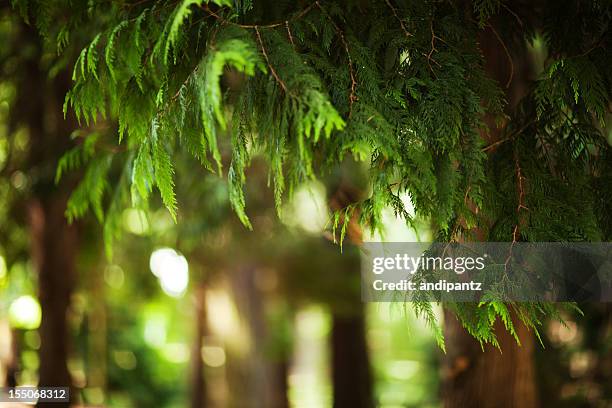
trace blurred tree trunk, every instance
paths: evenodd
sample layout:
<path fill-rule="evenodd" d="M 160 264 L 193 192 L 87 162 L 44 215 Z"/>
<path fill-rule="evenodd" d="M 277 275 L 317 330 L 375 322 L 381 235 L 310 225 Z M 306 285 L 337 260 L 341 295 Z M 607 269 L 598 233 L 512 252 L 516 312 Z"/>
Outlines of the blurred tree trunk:
<path fill-rule="evenodd" d="M 103 391 L 103 397 L 106 398 L 107 384 L 107 362 L 108 358 L 107 345 L 107 307 L 104 274 L 105 259 L 96 256 L 93 261 L 95 265 L 91 265 L 87 268 L 93 272 L 86 277 L 89 285 L 88 294 L 90 301 L 90 310 L 87 317 L 87 388 L 97 388 Z M 96 245 L 96 249 L 99 254 L 104 253 Z M 78 248 L 83 252 L 83 247 Z"/>
<path fill-rule="evenodd" d="M 206 308 L 206 286 L 201 281 L 195 291 L 194 298 L 195 322 L 195 337 L 192 348 L 191 357 L 192 371 L 191 382 L 191 408 L 203 408 L 208 406 L 208 395 L 203 363 L 202 358 L 202 349 L 204 345 L 204 337 L 208 332 L 206 323 L 207 319 Z"/>
<path fill-rule="evenodd" d="M 39 353 L 40 364 L 39 369 L 39 386 L 71 386 L 71 380 L 67 365 L 68 353 L 70 341 L 67 319 L 67 314 L 73 287 L 76 238 L 75 228 L 67 226 L 64 214 L 65 200 L 55 197 L 45 199 L 35 198 L 30 205 L 31 236 L 33 248 L 33 257 L 38 274 L 39 296 L 42 312 L 42 318 L 39 330 L 41 341 Z"/>
<path fill-rule="evenodd" d="M 248 325 L 251 340 L 249 356 L 247 358 L 244 377 L 246 388 L 241 391 L 240 396 L 234 396 L 239 403 L 235 405 L 257 408 L 289 408 L 287 375 L 288 371 L 287 354 L 285 350 L 273 350 L 271 346 L 272 334 L 266 317 L 265 304 L 265 295 L 257 286 L 257 267 L 251 264 L 247 264 L 240 267 L 231 275 L 236 304 L 240 314 Z"/>
<path fill-rule="evenodd" d="M 373 401 L 372 379 L 370 369 L 365 331 L 365 317 L 363 311 L 363 306 L 359 303 L 355 315 L 345 316 L 337 314 L 333 314 L 331 339 L 332 359 L 333 399 L 333 406 L 337 408 L 370 408 L 374 406 Z"/>
<path fill-rule="evenodd" d="M 272 365 L 273 380 L 276 385 L 277 392 L 273 394 L 273 407 L 282 408 L 289 408 L 290 405 L 288 396 L 289 386 L 288 378 L 289 372 L 289 365 L 288 358 L 284 358 L 273 362 Z"/>
<path fill-rule="evenodd" d="M 534 334 L 516 318 L 513 318 L 521 344 L 519 345 L 498 321 L 495 325 L 495 331 L 498 337 L 501 352 L 488 344 L 482 351 L 479 343 L 466 332 L 453 314 L 445 311 L 444 330 L 448 348 L 444 363 L 443 380 L 443 394 L 444 406 L 448 408 L 460 407 L 505 408 L 518 407 L 525 408 L 538 407 L 538 400 L 534 362 Z M 506 112 L 510 117 L 520 101 L 528 92 L 533 75 L 531 62 L 525 45 L 503 31 L 498 21 L 492 19 L 479 35 L 479 44 L 485 60 L 485 69 L 504 91 L 507 103 Z M 489 132 L 482 135 L 487 143 L 493 143 L 499 140 L 505 123 L 499 127 L 495 122 L 495 118 L 485 117 L 485 121 L 489 127 Z M 481 230 L 475 229 L 471 239 L 480 240 L 484 238 Z M 520 1 L 507 6 L 515 11 L 521 8 Z"/>
<path fill-rule="evenodd" d="M 375 406 L 371 370 L 366 335 L 365 312 L 360 291 L 354 292 L 344 290 L 339 301 L 343 304 L 339 307 L 332 307 L 331 352 L 333 392 L 333 407 L 338 408 L 371 408 Z M 362 194 L 357 181 L 353 179 L 352 169 L 342 169 L 352 175 L 341 174 L 337 184 L 330 189 L 329 207 L 333 211 L 337 211 L 357 202 Z M 345 282 L 360 280 L 360 270 L 358 264 L 351 262 L 350 251 L 344 251 L 343 258 L 344 270 L 334 272 L 346 274 Z M 359 214 L 354 214 L 348 222 L 346 238 L 348 242 L 344 245 L 360 244 L 362 240 L 362 230 L 357 220 Z M 346 283 L 348 287 L 360 287 Z"/>
<path fill-rule="evenodd" d="M 55 184 L 54 179 L 55 169 L 58 159 L 70 146 L 70 135 L 74 127 L 73 121 L 64 119 L 62 109 L 65 94 L 70 84 L 69 74 L 64 70 L 52 77 L 44 66 L 42 41 L 33 28 L 21 23 L 14 45 L 21 65 L 21 71 L 16 84 L 17 93 L 13 111 L 10 118 L 13 129 L 22 126 L 27 129 L 29 137 L 29 154 L 23 170 L 31 180 L 30 195 L 26 204 L 31 242 L 31 255 L 38 277 L 39 299 L 42 311 L 42 318 L 39 330 L 41 342 L 39 353 L 39 385 L 44 386 L 71 386 L 71 380 L 67 364 L 70 340 L 66 317 L 74 284 L 77 235 L 75 227 L 68 224 L 64 214 L 70 189 L 69 183 Z M 70 405 L 55 403 L 54 407 Z"/>
<path fill-rule="evenodd" d="M 8 330 L 9 346 L 8 355 L 6 361 L 4 361 L 6 368 L 4 386 L 11 387 L 17 386 L 17 378 L 16 378 L 19 368 L 18 363 L 18 359 L 20 351 L 20 347 L 19 334 L 16 329 L 10 328 L 7 323 L 7 332 Z"/>

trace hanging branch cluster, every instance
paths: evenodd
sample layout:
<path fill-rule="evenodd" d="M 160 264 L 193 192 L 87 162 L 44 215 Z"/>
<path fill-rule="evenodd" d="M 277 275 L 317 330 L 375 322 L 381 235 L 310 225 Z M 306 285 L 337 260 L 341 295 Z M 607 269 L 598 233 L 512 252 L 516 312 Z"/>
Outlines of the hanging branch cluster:
<path fill-rule="evenodd" d="M 448 241 L 479 226 L 491 241 L 548 240 L 610 239 L 612 228 L 612 195 L 605 193 L 612 185 L 610 147 L 603 134 L 610 111 L 611 62 L 605 46 L 611 13 L 598 1 L 581 2 L 574 15 L 577 32 L 564 30 L 555 25 L 530 26 L 534 22 L 555 20 L 559 7 L 539 7 L 537 18 L 526 18 L 497 0 L 458 3 L 444 0 L 414 2 L 317 0 L 300 9 L 295 1 L 276 5 L 266 1 L 201 0 L 116 2 L 57 2 L 50 8 L 41 0 L 13 0 L 49 40 L 58 39 L 58 49 L 67 50 L 68 40 L 89 39 L 74 62 L 73 86 L 66 98 L 65 113 L 73 112 L 84 125 L 103 119 L 117 124 L 117 136 L 106 134 L 66 155 L 57 174 L 86 165 L 85 176 L 69 202 L 67 215 L 78 218 L 91 209 L 103 223 L 108 243 L 120 235 L 120 211 L 128 205 L 147 208 L 156 190 L 175 220 L 180 218 L 180 203 L 176 196 L 177 164 L 193 159 L 210 171 L 226 178 L 229 204 L 245 226 L 250 227 L 245 196 L 246 171 L 254 153 L 266 160 L 278 212 L 293 190 L 339 165 L 349 155 L 369 168 L 369 196 L 336 213 L 334 226 L 346 230 L 346 220 L 356 213 L 362 225 L 381 229 L 383 211 L 390 207 L 411 226 L 414 214 L 430 219 L 439 229 L 437 238 Z M 531 33 L 540 32 L 550 57 L 540 77 L 514 112 L 504 112 L 503 88 L 487 74 L 477 39 L 485 28 L 491 28 L 510 61 L 514 38 L 535 41 Z M 491 309 L 475 305 L 455 310 L 466 326 L 479 340 L 494 342 L 490 321 L 504 312 L 499 305 Z M 509 136 L 484 147 L 485 116 L 511 122 Z M 524 305 L 521 315 L 534 325 L 543 309 Z M 425 300 L 414 307 L 435 325 L 432 309 Z M 503 30 L 491 21 L 495 15 L 506 25 Z M 518 194 L 518 208 L 507 202 Z M 263 21 L 261 16 L 278 16 L 273 22 Z M 100 148 L 120 143 L 120 150 Z M 406 209 L 406 196 L 415 212 Z M 512 67 L 506 86 L 514 80 Z"/>

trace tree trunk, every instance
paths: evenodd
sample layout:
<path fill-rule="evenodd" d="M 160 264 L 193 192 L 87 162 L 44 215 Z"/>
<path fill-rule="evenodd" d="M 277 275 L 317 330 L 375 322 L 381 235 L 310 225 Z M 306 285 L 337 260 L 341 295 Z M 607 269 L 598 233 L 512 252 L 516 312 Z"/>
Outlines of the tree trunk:
<path fill-rule="evenodd" d="M 74 118 L 64 119 L 62 108 L 65 95 L 70 85 L 69 73 L 63 71 L 50 78 L 44 65 L 42 41 L 33 27 L 22 23 L 19 28 L 19 35 L 15 37 L 14 47 L 30 50 L 21 61 L 21 73 L 16 84 L 17 93 L 11 118 L 11 125 L 14 129 L 21 125 L 27 129 L 29 137 L 29 154 L 21 170 L 27 173 L 32 181 L 30 197 L 27 202 L 28 225 L 31 239 L 31 255 L 38 278 L 38 289 L 42 315 L 39 331 L 41 342 L 39 353 L 39 385 L 44 386 L 71 386 L 71 380 L 67 364 L 70 339 L 66 317 L 74 284 L 76 244 L 76 227 L 68 225 L 64 214 L 71 183 L 54 184 L 54 174 L 58 159 L 71 146 L 70 135 L 75 126 Z M 55 403 L 52 407 L 69 406 Z"/>
<path fill-rule="evenodd" d="M 514 407 L 528 408 L 538 406 L 538 400 L 534 362 L 534 334 L 517 319 L 513 319 L 521 343 L 520 347 L 499 321 L 495 325 L 495 332 L 498 337 L 501 351 L 489 345 L 481 349 L 480 344 L 465 331 L 452 313 L 445 311 L 445 336 L 448 348 L 444 363 L 443 384 L 443 399 L 445 407 L 509 408 Z M 506 111 L 510 117 L 518 104 L 528 91 L 530 82 L 533 75 L 529 56 L 525 47 L 506 37 L 494 20 L 479 34 L 479 45 L 484 57 L 486 70 L 504 91 L 508 103 Z M 494 118 L 485 117 L 490 131 L 482 136 L 489 144 L 499 140 L 502 129 L 495 124 Z M 483 233 L 477 230 L 473 235 L 478 239 Z"/>
<path fill-rule="evenodd" d="M 339 308 L 332 306 L 331 356 L 332 364 L 333 402 L 334 408 L 369 408 L 374 407 L 374 396 L 366 333 L 365 315 L 364 306 L 361 300 L 359 291 L 354 292 L 349 290 L 341 295 L 343 307 Z M 337 211 L 357 202 L 363 194 L 350 169 L 348 175 L 341 173 L 335 185 L 331 185 L 331 194 L 329 198 L 329 206 L 332 211 Z M 344 270 L 335 272 L 343 272 L 345 281 L 359 280 L 360 276 L 358 264 L 354 264 L 349 257 L 358 255 L 351 255 L 352 251 L 347 250 L 342 254 Z M 342 220 L 348 223 L 346 237 L 350 244 L 360 245 L 362 241 L 362 231 L 358 221 L 358 215 L 354 214 L 349 220 Z"/>
<path fill-rule="evenodd" d="M 256 408 L 289 408 L 287 375 L 288 369 L 287 356 L 284 350 L 282 355 L 271 355 L 270 344 L 271 334 L 266 315 L 264 294 L 259 290 L 256 284 L 257 267 L 250 264 L 238 266 L 236 271 L 231 276 L 233 289 L 238 310 L 248 325 L 251 339 L 250 351 L 245 363 L 245 370 L 243 378 L 245 385 L 239 396 L 235 395 L 235 405 Z"/>
<path fill-rule="evenodd" d="M 92 265 L 90 267 L 91 275 L 87 277 L 89 287 L 88 294 L 90 301 L 90 309 L 87 318 L 87 388 L 96 388 L 102 390 L 102 397 L 106 399 L 107 383 L 107 362 L 108 358 L 107 345 L 107 303 L 103 268 Z M 93 260 L 96 265 L 105 265 L 106 263 L 104 259 Z M 95 402 L 104 405 L 104 399 Z M 102 254 L 103 250 L 98 252 Z"/>
<path fill-rule="evenodd" d="M 41 341 L 39 353 L 40 364 L 39 371 L 39 386 L 63 386 L 68 387 L 72 384 L 67 365 L 68 351 L 70 342 L 69 332 L 66 319 L 73 287 L 76 232 L 74 227 L 68 226 L 64 216 L 65 200 L 57 199 L 51 199 L 45 201 L 37 200 L 33 201 L 30 207 L 30 222 L 33 251 L 33 258 L 38 272 L 39 284 L 39 299 L 42 311 L 42 318 L 39 330 Z M 66 406 L 70 404 L 53 404 L 53 407 Z"/>
<path fill-rule="evenodd" d="M 331 341 L 333 397 L 333 407 L 338 408 L 370 408 L 374 407 L 372 384 L 365 331 L 365 317 L 360 304 L 357 314 L 348 316 L 333 314 Z"/>
<path fill-rule="evenodd" d="M 207 333 L 206 320 L 206 289 L 204 284 L 200 283 L 196 289 L 194 297 L 195 308 L 195 338 L 193 344 L 191 361 L 192 365 L 191 404 L 191 408 L 203 408 L 208 406 L 207 400 L 208 396 L 202 358 L 202 349 L 204 345 L 204 337 Z"/>
<path fill-rule="evenodd" d="M 281 408 L 290 408 L 288 394 L 289 385 L 288 381 L 289 369 L 289 362 L 286 358 L 272 363 L 272 376 L 277 392 L 273 393 L 272 398 L 272 407 Z"/>
<path fill-rule="evenodd" d="M 506 408 L 516 407 L 527 408 L 539 406 L 535 383 L 534 350 L 534 336 L 522 323 L 516 323 L 516 329 L 521 343 L 520 347 L 499 321 L 495 326 L 501 350 L 487 344 L 483 350 L 478 342 L 466 332 L 453 314 L 445 312 L 445 336 L 448 340 L 443 372 L 443 401 L 445 407 Z"/>
<path fill-rule="evenodd" d="M 6 328 L 2 328 L 2 332 L 6 331 L 7 349 L 3 361 L 0 361 L 5 367 L 3 386 L 12 387 L 17 386 L 17 374 L 19 369 L 18 364 L 18 359 L 20 348 L 19 333 L 17 333 L 16 329 L 10 328 L 8 322 L 1 321 L 0 324 L 6 324 Z"/>

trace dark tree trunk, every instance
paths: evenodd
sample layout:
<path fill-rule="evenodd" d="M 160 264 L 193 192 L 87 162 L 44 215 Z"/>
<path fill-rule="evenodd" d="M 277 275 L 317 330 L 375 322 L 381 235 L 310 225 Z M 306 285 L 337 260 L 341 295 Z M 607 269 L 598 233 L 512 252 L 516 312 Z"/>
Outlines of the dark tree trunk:
<path fill-rule="evenodd" d="M 12 329 L 7 328 L 7 330 L 10 330 L 10 341 L 8 355 L 8 359 L 4 362 L 6 366 L 6 370 L 5 381 L 4 385 L 8 387 L 13 387 L 17 386 L 17 374 L 19 369 L 18 364 L 18 359 L 20 348 L 19 333 L 17 333 L 16 329 Z"/>
<path fill-rule="evenodd" d="M 495 325 L 495 332 L 498 337 L 501 351 L 489 345 L 482 350 L 479 343 L 465 331 L 452 313 L 445 311 L 445 334 L 448 349 L 444 362 L 443 387 L 443 399 L 445 407 L 510 408 L 514 407 L 529 408 L 538 406 L 538 400 L 534 362 L 534 334 L 516 318 L 513 319 L 521 342 L 520 347 L 499 321 Z M 519 38 L 503 31 L 494 19 L 479 34 L 479 45 L 484 57 L 486 70 L 504 91 L 508 103 L 506 111 L 510 117 L 517 106 L 528 91 L 533 74 L 529 56 L 526 48 Z M 489 132 L 483 135 L 488 144 L 499 140 L 503 128 L 497 127 L 494 118 L 486 116 L 485 120 L 489 126 Z M 517 12 L 522 6 L 516 2 L 507 6 Z M 474 230 L 474 239 L 482 239 L 482 231 Z"/>
<path fill-rule="evenodd" d="M 208 406 L 208 396 L 201 352 L 204 345 L 204 337 L 207 333 L 207 328 L 206 321 L 207 317 L 206 312 L 206 289 L 204 284 L 200 284 L 196 289 L 194 296 L 195 322 L 195 337 L 192 348 L 192 353 L 191 362 L 192 366 L 191 387 L 191 408 L 203 408 Z"/>
<path fill-rule="evenodd" d="M 498 321 L 495 327 L 501 351 L 490 345 L 486 345 L 483 351 L 477 341 L 465 331 L 454 315 L 447 312 L 445 316 L 445 336 L 448 340 L 443 372 L 444 379 L 443 392 L 444 407 L 507 408 L 530 408 L 539 406 L 535 383 L 534 352 L 534 335 L 522 324 L 516 324 L 517 333 L 521 342 L 520 346 Z"/>
<path fill-rule="evenodd" d="M 374 407 L 372 384 L 365 331 L 365 316 L 359 304 L 359 312 L 355 315 L 345 316 L 337 314 L 333 316 L 331 340 L 333 396 L 333 407 L 338 408 L 370 408 Z"/>
<path fill-rule="evenodd" d="M 67 365 L 69 351 L 70 337 L 66 319 L 73 287 L 76 234 L 75 228 L 68 226 L 64 216 L 65 200 L 55 198 L 43 201 L 35 199 L 30 206 L 30 221 L 33 250 L 33 256 L 38 273 L 39 283 L 39 296 L 42 312 L 42 318 L 39 330 L 41 341 L 39 353 L 40 364 L 39 371 L 39 386 L 64 386 L 68 387 L 72 384 Z M 52 406 L 57 407 L 62 405 L 54 404 Z"/>
<path fill-rule="evenodd" d="M 76 229 L 68 224 L 65 215 L 66 202 L 71 188 L 70 183 L 55 184 L 54 175 L 58 159 L 71 146 L 70 135 L 75 126 L 72 118 L 64 119 L 62 108 L 65 95 L 70 85 L 69 73 L 63 71 L 50 78 L 43 61 L 43 45 L 34 28 L 22 23 L 12 45 L 16 50 L 29 49 L 28 53 L 19 53 L 21 68 L 16 83 L 17 94 L 9 123 L 13 130 L 21 126 L 27 129 L 29 137 L 29 154 L 22 168 L 32 181 L 30 196 L 26 204 L 31 242 L 31 255 L 38 278 L 38 290 L 42 313 L 41 325 L 39 331 L 41 342 L 39 353 L 39 385 L 44 386 L 71 386 L 71 380 L 67 364 L 70 337 L 66 318 L 75 279 Z M 70 404 L 53 404 L 55 408 Z"/>
<path fill-rule="evenodd" d="M 360 291 L 349 290 L 342 293 L 340 302 L 343 304 L 340 308 L 332 306 L 331 358 L 332 362 L 333 403 L 334 408 L 369 408 L 374 407 L 374 396 L 366 333 L 365 313 Z M 364 193 L 358 186 L 359 182 L 348 166 L 332 186 L 330 190 L 329 204 L 331 211 L 337 211 L 357 202 Z M 349 249 L 342 254 L 344 267 L 342 271 L 335 271 L 344 273 L 344 279 L 348 287 L 354 287 L 347 282 L 360 280 L 358 260 L 355 264 L 351 256 L 359 257 Z M 342 220 L 348 223 L 346 237 L 350 244 L 360 244 L 362 240 L 362 231 L 358 221 L 358 215 L 354 214 L 350 220 Z"/>
<path fill-rule="evenodd" d="M 272 363 L 272 376 L 277 392 L 273 393 L 272 398 L 272 407 L 281 408 L 289 408 L 288 390 L 289 388 L 288 378 L 289 370 L 289 363 L 286 358 L 282 360 Z"/>

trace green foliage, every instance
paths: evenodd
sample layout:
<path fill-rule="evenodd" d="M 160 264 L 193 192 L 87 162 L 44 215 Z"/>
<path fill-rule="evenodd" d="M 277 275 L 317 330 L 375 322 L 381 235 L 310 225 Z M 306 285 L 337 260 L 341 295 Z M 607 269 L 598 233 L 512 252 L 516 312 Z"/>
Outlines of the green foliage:
<path fill-rule="evenodd" d="M 158 124 L 154 118 L 151 125 L 151 146 L 152 154 L 151 156 L 154 170 L 155 182 L 159 189 L 163 203 L 170 212 L 174 220 L 176 220 L 176 200 L 174 190 L 174 184 L 173 177 L 174 173 L 173 166 L 170 155 L 167 150 L 164 139 L 158 133 Z"/>
<path fill-rule="evenodd" d="M 77 169 L 85 165 L 94 155 L 96 153 L 95 148 L 98 141 L 101 135 L 99 132 L 94 132 L 84 137 L 82 145 L 80 144 L 70 150 L 63 155 L 58 162 L 56 169 L 55 183 L 58 183 L 64 174 Z M 73 135 L 73 137 L 77 137 L 81 135 L 81 131 L 76 131 Z"/>
<path fill-rule="evenodd" d="M 424 319 L 427 324 L 433 331 L 436 342 L 440 348 L 444 351 L 446 351 L 445 340 L 442 329 L 435 314 L 433 310 L 432 302 L 426 301 L 429 299 L 424 299 L 421 301 L 415 301 L 413 304 L 413 308 L 416 316 Z"/>
<path fill-rule="evenodd" d="M 537 106 L 538 119 L 549 108 L 566 112 L 571 109 L 585 109 L 586 113 L 594 115 L 603 127 L 604 119 L 609 101 L 609 90 L 604 79 L 586 55 L 573 58 L 563 59 L 556 61 L 549 66 L 543 80 L 539 81 L 535 94 Z"/>
<path fill-rule="evenodd" d="M 112 157 L 107 156 L 94 159 L 91 161 L 86 170 L 82 180 L 71 196 L 67 204 L 66 215 L 70 221 L 83 216 L 90 208 L 101 223 L 104 217 L 103 212 L 102 200 L 104 193 L 108 188 L 107 175 L 110 168 Z"/>
<path fill-rule="evenodd" d="M 220 83 L 224 68 L 229 66 L 249 76 L 255 75 L 256 68 L 265 73 L 265 68 L 256 50 L 254 43 L 237 30 L 231 34 L 227 32 L 220 33 L 217 45 L 202 61 L 200 66 L 196 67 L 196 83 L 200 109 L 200 116 L 206 138 L 206 142 L 220 172 L 222 167 L 220 151 L 217 146 L 217 124 L 224 131 L 227 126 L 222 104 L 222 93 Z"/>
<path fill-rule="evenodd" d="M 414 220 L 400 197 L 408 193 L 417 216 L 429 218 L 439 228 L 439 240 L 469 239 L 475 228 L 488 240 L 576 241 L 610 239 L 610 145 L 604 136 L 611 92 L 610 56 L 606 46 L 611 9 L 602 2 L 547 2 L 536 10 L 514 10 L 502 1 L 485 0 L 463 3 L 451 1 L 393 2 L 318 1 L 301 8 L 301 1 L 271 6 L 267 2 L 183 0 L 184 1 L 101 2 L 75 9 L 68 19 L 57 19 L 63 3 L 50 7 L 39 1 L 16 1 L 21 14 L 32 17 L 47 39 L 57 39 L 57 48 L 63 50 L 73 32 L 89 40 L 74 63 L 73 86 L 66 98 L 65 111 L 73 110 L 80 121 L 89 126 L 102 118 L 117 122 L 119 151 L 91 153 L 90 147 L 68 153 L 58 166 L 58 176 L 89 160 L 85 176 L 71 199 L 68 214 L 75 218 L 91 207 L 99 219 L 106 218 L 105 237 L 113 237 L 112 223 L 130 191 L 133 205 L 146 206 L 156 186 L 164 204 L 176 220 L 181 216 L 174 190 L 175 168 L 181 154 L 189 154 L 207 169 L 227 177 L 229 200 L 241 223 L 250 228 L 244 191 L 247 170 L 255 154 L 266 160 L 277 208 L 301 183 L 326 174 L 349 155 L 369 166 L 370 184 L 367 197 L 336 212 L 332 226 L 344 240 L 348 221 L 355 216 L 375 230 L 381 228 L 382 211 L 389 206 L 411 226 Z M 505 84 L 499 84 L 487 73 L 478 41 L 484 27 L 497 25 L 496 40 L 520 54 L 539 31 L 548 54 L 543 73 L 517 105 L 505 106 Z M 539 304 L 504 304 L 492 297 L 479 305 L 450 305 L 469 332 L 482 342 L 497 343 L 492 327 L 498 317 L 510 333 L 515 333 L 514 315 L 535 330 L 544 315 L 555 314 L 554 306 Z M 426 317 L 443 341 L 427 298 L 415 303 L 416 312 Z M 108 171 L 111 156 L 125 166 L 119 179 Z M 571 19 L 576 29 L 566 30 L 557 22 Z M 92 24 L 79 30 L 84 21 Z M 57 26 L 49 22 L 67 21 Z"/>

